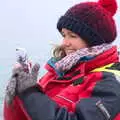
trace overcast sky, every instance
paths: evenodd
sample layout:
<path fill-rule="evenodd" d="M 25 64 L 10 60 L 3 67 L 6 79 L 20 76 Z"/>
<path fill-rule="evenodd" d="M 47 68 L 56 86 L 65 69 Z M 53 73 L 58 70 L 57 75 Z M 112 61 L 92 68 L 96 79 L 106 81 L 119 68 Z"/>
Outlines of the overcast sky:
<path fill-rule="evenodd" d="M 42 60 L 46 60 L 49 55 L 51 46 L 50 44 L 52 40 L 53 43 L 59 42 L 61 38 L 56 28 L 56 24 L 58 19 L 61 15 L 65 13 L 66 10 L 74 4 L 83 1 L 89 1 L 87 0 L 42 0 L 44 1 L 38 0 L 0 0 L 0 63 L 1 69 L 6 69 L 6 67 L 10 67 L 10 66 L 13 62 L 15 55 L 15 49 L 17 46 L 21 47 L 25 47 L 29 52 L 29 53 L 33 58 L 37 57 Z M 115 16 L 116 24 L 117 22 L 118 33 L 120 33 L 120 9 L 118 9 L 117 13 Z M 119 34 L 115 43 L 119 45 L 120 41 L 119 40 L 120 36 Z M 120 6 L 120 0 L 117 0 L 117 1 Z M 91 1 L 96 1 L 94 0 L 88 0 Z"/>
<path fill-rule="evenodd" d="M 53 43 L 59 43 L 61 37 L 56 28 L 56 24 L 60 16 L 65 13 L 66 10 L 73 5 L 82 1 L 96 1 L 94 0 L 0 0 L 0 100 L 3 99 L 6 83 L 10 77 L 11 70 L 16 60 L 15 56 L 15 49 L 17 46 L 26 48 L 29 54 L 29 55 L 33 61 L 40 61 L 41 65 L 40 73 L 41 75 L 44 73 L 44 69 L 42 69 L 44 65 L 43 62 L 46 62 L 49 57 L 51 46 L 50 44 L 52 40 Z M 119 46 L 120 46 L 120 21 L 120 0 L 117 0 L 118 4 L 119 4 L 119 8 L 115 16 L 116 24 L 117 24 L 118 36 L 115 43 Z M 0 106 L 0 120 L 1 118 L 2 110 L 1 103 Z"/>

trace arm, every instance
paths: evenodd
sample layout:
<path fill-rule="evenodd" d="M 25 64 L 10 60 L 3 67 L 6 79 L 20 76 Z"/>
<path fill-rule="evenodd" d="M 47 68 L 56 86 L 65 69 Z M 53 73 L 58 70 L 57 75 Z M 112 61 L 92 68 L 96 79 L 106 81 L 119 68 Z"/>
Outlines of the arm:
<path fill-rule="evenodd" d="M 30 116 L 32 120 L 77 120 L 76 116 L 74 115 L 76 114 L 70 113 L 66 110 L 68 109 L 63 108 L 59 108 L 59 106 L 46 95 L 38 90 L 38 88 L 31 88 L 27 90 L 24 93 L 20 94 L 20 98 L 22 101 L 25 108 Z"/>
<path fill-rule="evenodd" d="M 25 69 L 21 66 L 17 67 L 13 69 L 11 78 L 10 79 L 6 88 L 6 91 L 4 103 L 4 120 L 30 120 L 28 115 L 27 115 L 25 110 L 24 109 L 22 104 L 18 97 L 18 94 L 22 93 L 22 92 L 28 88 L 35 86 L 36 84 L 39 68 L 40 67 L 39 64 L 35 64 L 31 69 L 31 71 L 29 73 L 23 70 Z"/>
<path fill-rule="evenodd" d="M 75 113 L 72 113 L 68 112 L 66 108 L 62 107 L 60 107 L 53 101 L 47 96 L 36 89 L 38 88 L 32 88 L 32 90 L 27 90 L 23 93 L 20 95 L 20 99 L 21 99 L 26 110 L 32 119 L 33 120 L 106 120 L 113 119 L 119 111 L 119 107 L 118 107 L 120 99 L 120 85 L 114 76 L 114 75 L 109 76 L 108 73 L 106 73 L 101 81 L 97 83 L 90 98 L 85 98 L 79 101 L 76 105 L 76 109 Z"/>

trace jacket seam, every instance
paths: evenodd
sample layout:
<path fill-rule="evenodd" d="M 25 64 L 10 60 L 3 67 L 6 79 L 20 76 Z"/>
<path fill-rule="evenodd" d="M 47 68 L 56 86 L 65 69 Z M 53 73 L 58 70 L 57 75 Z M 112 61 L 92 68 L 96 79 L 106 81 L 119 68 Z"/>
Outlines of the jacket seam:
<path fill-rule="evenodd" d="M 60 95 L 57 95 L 55 96 L 63 99 L 71 103 L 75 103 L 73 101 L 65 97 Z"/>

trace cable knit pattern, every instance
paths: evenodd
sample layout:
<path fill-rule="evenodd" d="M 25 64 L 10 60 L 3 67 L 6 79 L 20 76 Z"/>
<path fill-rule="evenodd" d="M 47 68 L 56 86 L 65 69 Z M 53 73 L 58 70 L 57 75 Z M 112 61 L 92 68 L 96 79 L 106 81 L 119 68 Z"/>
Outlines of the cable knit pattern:
<path fill-rule="evenodd" d="M 22 92 L 26 89 L 35 85 L 36 85 L 38 73 L 40 66 L 39 64 L 35 64 L 32 69 L 31 72 L 27 73 L 29 72 L 24 71 L 24 69 L 23 69 L 24 67 L 20 67 L 13 69 L 12 75 L 7 86 L 6 91 L 5 99 L 7 104 L 11 104 L 14 97 L 17 93 L 21 93 Z"/>
<path fill-rule="evenodd" d="M 112 47 L 111 44 L 103 44 L 101 45 L 96 46 L 89 48 L 84 48 L 77 50 L 77 51 L 66 56 L 55 64 L 55 66 L 56 70 L 61 71 L 66 71 L 70 70 L 73 66 L 77 64 L 78 61 L 82 58 L 86 56 L 94 57 L 98 55 L 111 48 Z"/>

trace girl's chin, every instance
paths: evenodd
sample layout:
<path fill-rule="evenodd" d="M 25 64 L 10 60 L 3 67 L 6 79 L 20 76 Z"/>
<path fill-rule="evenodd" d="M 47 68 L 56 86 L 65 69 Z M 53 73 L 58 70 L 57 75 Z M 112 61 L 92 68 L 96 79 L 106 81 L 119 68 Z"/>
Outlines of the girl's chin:
<path fill-rule="evenodd" d="M 76 51 L 74 50 L 68 50 L 67 52 L 66 50 L 66 55 L 68 55 Z"/>

